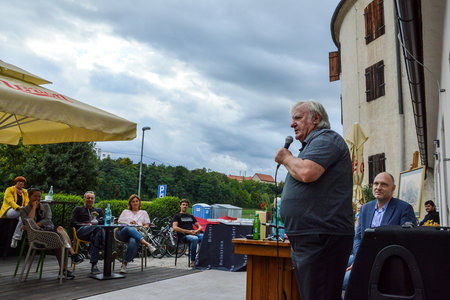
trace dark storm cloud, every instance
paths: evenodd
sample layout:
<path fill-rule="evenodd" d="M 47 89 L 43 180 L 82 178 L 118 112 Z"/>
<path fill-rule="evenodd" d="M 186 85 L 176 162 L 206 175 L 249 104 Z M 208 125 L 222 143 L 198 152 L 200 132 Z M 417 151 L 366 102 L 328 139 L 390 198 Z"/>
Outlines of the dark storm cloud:
<path fill-rule="evenodd" d="M 331 46 L 328 28 L 329 19 L 325 18 L 321 24 L 317 17 L 323 14 L 323 8 L 311 6 L 311 1 L 243 1 L 133 1 L 131 6 L 109 1 L 96 1 L 87 6 L 76 6 L 73 2 L 64 10 L 70 11 L 67 15 L 89 20 L 108 22 L 117 34 L 149 44 L 183 61 L 209 78 L 228 82 L 251 89 L 259 89 L 263 92 L 292 97 L 302 91 L 317 87 L 317 82 L 327 79 L 327 55 L 329 48 L 317 48 L 317 43 Z"/>

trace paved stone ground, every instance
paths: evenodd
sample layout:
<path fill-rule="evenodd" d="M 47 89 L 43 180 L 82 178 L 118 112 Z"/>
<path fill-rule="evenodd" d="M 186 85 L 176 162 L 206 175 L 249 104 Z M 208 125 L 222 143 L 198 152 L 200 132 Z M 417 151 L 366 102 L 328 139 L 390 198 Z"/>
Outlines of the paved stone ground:
<path fill-rule="evenodd" d="M 190 269 L 188 266 L 188 257 L 185 255 L 181 256 L 183 257 L 178 258 L 177 262 L 177 266 L 175 266 L 175 257 L 171 257 L 165 256 L 164 257 L 160 259 L 151 257 L 151 256 L 147 258 L 147 266 L 165 267 L 169 268 L 186 269 Z M 136 266 L 135 265 L 140 267 L 140 261 L 139 259 L 135 259 L 135 261 L 129 263 L 131 267 L 132 266 Z M 120 268 L 120 264 L 121 263 L 116 260 L 116 268 Z"/>
<path fill-rule="evenodd" d="M 197 272 L 179 277 L 141 285 L 80 299 L 78 300 L 121 300 L 129 298 L 136 299 L 165 300 L 192 298 L 198 300 L 242 300 L 246 298 L 246 272 L 231 272 L 215 270 L 204 270 L 206 271 Z"/>

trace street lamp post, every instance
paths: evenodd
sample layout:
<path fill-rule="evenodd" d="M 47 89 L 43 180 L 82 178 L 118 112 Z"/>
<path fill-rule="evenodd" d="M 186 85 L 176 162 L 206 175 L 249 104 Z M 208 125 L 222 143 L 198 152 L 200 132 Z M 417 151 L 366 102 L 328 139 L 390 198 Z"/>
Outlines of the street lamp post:
<path fill-rule="evenodd" d="M 150 130 L 152 128 L 148 127 L 143 127 L 142 130 L 142 142 L 141 149 L 140 166 L 139 176 L 138 193 L 139 198 L 140 196 L 141 189 L 141 185 L 142 167 L 143 155 L 144 139 L 144 135 L 146 130 Z"/>

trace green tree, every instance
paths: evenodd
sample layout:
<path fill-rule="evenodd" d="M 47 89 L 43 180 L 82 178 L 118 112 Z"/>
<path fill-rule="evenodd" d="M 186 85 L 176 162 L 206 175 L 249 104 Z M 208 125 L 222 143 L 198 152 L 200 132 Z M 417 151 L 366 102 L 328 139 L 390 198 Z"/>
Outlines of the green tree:
<path fill-rule="evenodd" d="M 36 187 L 47 192 L 52 184 L 56 192 L 62 193 L 83 194 L 86 189 L 96 189 L 98 174 L 97 159 L 93 150 L 93 143 L 68 143 L 45 145 L 37 145 L 25 146 L 20 143 L 16 146 L 6 145 L 0 145 L 0 181 L 3 187 L 12 185 L 12 180 L 17 176 L 21 175 L 27 177 L 27 187 Z"/>
<path fill-rule="evenodd" d="M 40 146 L 23 146 L 20 142 L 19 145 L 0 145 L 0 182 L 1 186 L 5 187 L 13 185 L 13 179 L 17 176 L 23 176 L 27 178 L 28 184 L 38 183 L 42 182 L 43 164 L 41 160 L 42 150 Z"/>
<path fill-rule="evenodd" d="M 137 193 L 138 189 L 138 165 L 132 163 L 131 159 L 124 159 L 120 158 L 116 160 L 107 158 L 99 161 L 99 172 L 100 182 L 97 194 L 100 199 L 127 199 L 132 194 Z"/>
<path fill-rule="evenodd" d="M 56 192 L 81 195 L 87 190 L 96 190 L 98 183 L 98 161 L 93 148 L 93 143 L 62 143 L 58 144 L 42 145 L 43 154 L 41 158 L 43 163 L 43 178 L 45 179 L 37 184 L 44 190 L 48 190 L 52 184 Z"/>

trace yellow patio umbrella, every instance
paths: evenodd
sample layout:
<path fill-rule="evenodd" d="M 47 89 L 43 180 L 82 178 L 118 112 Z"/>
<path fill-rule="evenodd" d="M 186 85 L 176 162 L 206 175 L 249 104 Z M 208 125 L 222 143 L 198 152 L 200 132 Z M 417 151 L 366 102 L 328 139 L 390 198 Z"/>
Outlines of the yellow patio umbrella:
<path fill-rule="evenodd" d="M 360 123 L 354 123 L 351 128 L 346 140 L 350 147 L 350 151 L 353 168 L 353 201 L 362 204 L 364 203 L 364 195 L 362 186 L 362 182 L 364 175 L 364 161 L 363 152 L 364 144 L 368 139 L 359 124 Z"/>
<path fill-rule="evenodd" d="M 21 137 L 24 145 L 33 144 L 46 144 L 70 142 L 129 140 L 136 138 L 136 123 L 131 122 L 112 114 L 40 86 L 38 85 L 50 82 L 17 67 L 0 60 L 0 143 L 17 145 Z"/>

